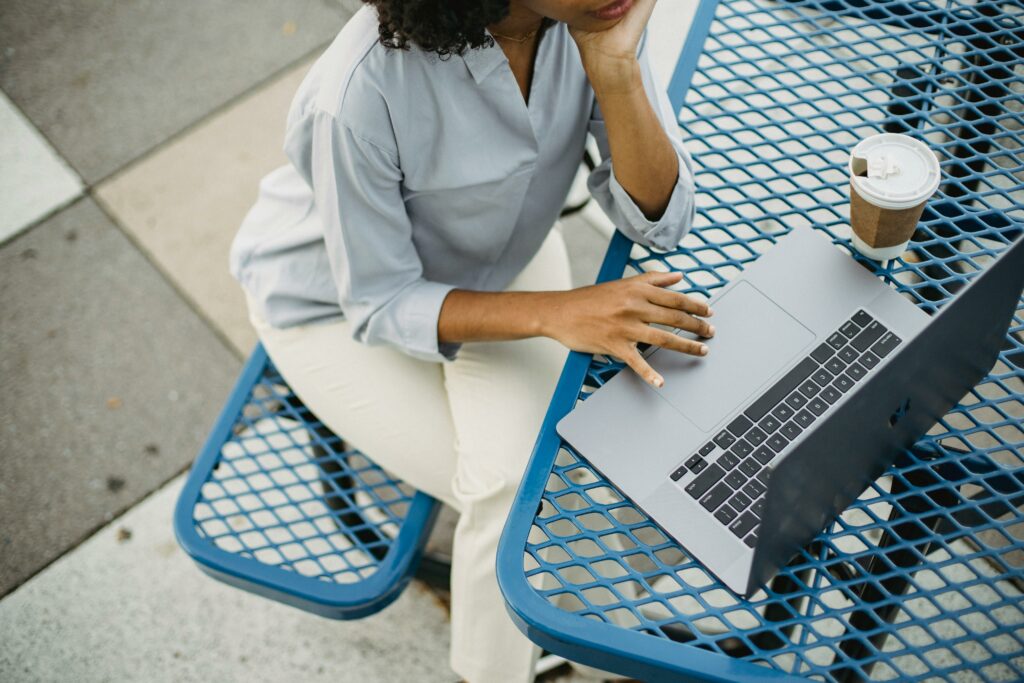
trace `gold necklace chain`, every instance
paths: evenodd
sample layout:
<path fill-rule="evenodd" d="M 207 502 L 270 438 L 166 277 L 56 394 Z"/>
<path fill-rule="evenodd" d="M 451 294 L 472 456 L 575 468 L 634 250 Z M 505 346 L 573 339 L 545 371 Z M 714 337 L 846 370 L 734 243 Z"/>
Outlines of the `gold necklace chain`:
<path fill-rule="evenodd" d="M 540 27 L 532 31 L 520 38 L 515 37 L 497 33 L 490 31 L 491 35 L 495 37 L 505 38 L 513 41 L 521 43 L 526 41 L 533 37 L 539 31 Z"/>

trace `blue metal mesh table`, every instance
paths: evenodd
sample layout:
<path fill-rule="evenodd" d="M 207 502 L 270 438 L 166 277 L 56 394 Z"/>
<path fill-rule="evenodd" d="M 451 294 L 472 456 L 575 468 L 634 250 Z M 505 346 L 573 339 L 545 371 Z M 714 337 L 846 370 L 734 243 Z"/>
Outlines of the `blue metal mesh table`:
<path fill-rule="evenodd" d="M 566 657 L 647 680 L 759 680 L 794 677 L 828 680 L 1021 680 L 1024 670 L 1024 299 L 991 373 L 767 585 L 747 600 L 736 598 L 556 434 L 556 421 L 623 367 L 613 359 L 570 353 L 503 536 L 498 557 L 498 575 L 511 615 L 533 640 Z M 698 209 L 694 228 L 676 251 L 651 252 L 615 234 L 598 277 L 601 281 L 652 269 L 682 271 L 681 291 L 707 298 L 792 228 L 809 227 L 826 232 L 841 249 L 849 250 L 847 156 L 856 141 L 879 132 L 903 132 L 928 142 L 940 157 L 945 182 L 930 202 L 904 257 L 880 265 L 852 255 L 927 313 L 933 313 L 1024 229 L 1024 9 L 1020 2 L 957 2 L 702 0 L 669 88 L 685 140 L 697 163 Z"/>

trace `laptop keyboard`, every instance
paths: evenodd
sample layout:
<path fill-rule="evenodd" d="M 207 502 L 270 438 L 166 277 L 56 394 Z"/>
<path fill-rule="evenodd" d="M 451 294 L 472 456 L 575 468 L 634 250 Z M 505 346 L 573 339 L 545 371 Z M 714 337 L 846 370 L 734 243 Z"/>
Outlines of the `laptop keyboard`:
<path fill-rule="evenodd" d="M 734 535 L 752 548 L 756 545 L 758 526 L 762 515 L 771 461 L 858 382 L 863 379 L 903 341 L 862 309 L 854 315 L 735 418 L 717 435 L 672 472 L 669 478 L 678 483 Z"/>

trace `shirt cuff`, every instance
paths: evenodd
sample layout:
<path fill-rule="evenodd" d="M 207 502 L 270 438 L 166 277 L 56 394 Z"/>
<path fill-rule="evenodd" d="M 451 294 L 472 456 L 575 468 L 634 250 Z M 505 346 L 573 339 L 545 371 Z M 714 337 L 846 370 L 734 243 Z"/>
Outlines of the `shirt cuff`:
<path fill-rule="evenodd" d="M 616 178 L 614 164 L 610 165 L 609 190 L 619 211 L 636 233 L 654 247 L 667 251 L 675 249 L 692 222 L 692 217 L 687 214 L 692 211 L 694 190 L 688 179 L 687 167 L 677 151 L 678 176 L 668 203 L 660 218 L 656 220 L 649 220 Z"/>
<path fill-rule="evenodd" d="M 404 345 L 409 355 L 424 360 L 436 362 L 454 361 L 462 343 L 439 343 L 437 332 L 440 311 L 447 294 L 457 287 L 453 285 L 428 281 L 421 281 L 402 303 L 402 308 L 409 313 L 401 328 Z"/>

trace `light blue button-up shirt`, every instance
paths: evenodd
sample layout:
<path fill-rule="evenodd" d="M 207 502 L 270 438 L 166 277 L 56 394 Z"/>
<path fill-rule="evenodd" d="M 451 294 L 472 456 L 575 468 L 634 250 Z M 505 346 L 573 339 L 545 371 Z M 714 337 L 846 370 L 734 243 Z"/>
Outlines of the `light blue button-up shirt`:
<path fill-rule="evenodd" d="M 677 153 L 680 173 L 666 209 L 658 220 L 648 220 L 614 176 L 604 122 L 575 44 L 564 23 L 552 23 L 540 38 L 527 106 L 503 50 L 497 44 L 446 59 L 413 46 L 408 52 L 380 46 L 376 10 L 365 4 L 350 20 L 303 80 L 288 115 L 284 149 L 290 163 L 262 179 L 258 197 L 232 243 L 229 268 L 274 328 L 346 318 L 358 342 L 390 345 L 418 358 L 434 361 L 454 360 L 460 345 L 437 343 L 437 323 L 444 297 L 454 288 L 482 291 L 502 291 L 531 259 L 558 218 L 582 158 L 588 132 L 595 137 L 602 160 L 586 180 L 590 192 L 618 229 L 635 241 L 661 249 L 673 249 L 692 224 L 695 208 L 692 160 L 682 144 L 676 118 L 648 63 L 645 30 L 637 52 L 646 92 Z"/>

